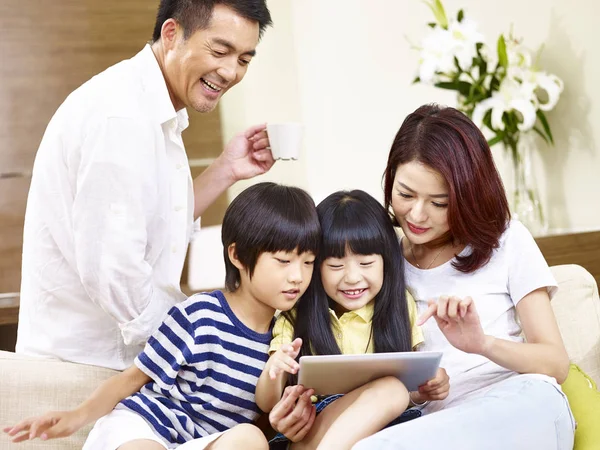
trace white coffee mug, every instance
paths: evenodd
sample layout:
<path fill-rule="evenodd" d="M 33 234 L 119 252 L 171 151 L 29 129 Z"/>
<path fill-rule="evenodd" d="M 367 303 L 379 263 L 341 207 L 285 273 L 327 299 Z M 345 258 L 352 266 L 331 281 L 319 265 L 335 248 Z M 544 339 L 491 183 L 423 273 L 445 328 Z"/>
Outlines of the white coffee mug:
<path fill-rule="evenodd" d="M 274 159 L 289 160 L 298 160 L 302 141 L 303 127 L 301 123 L 295 122 L 287 122 L 283 123 L 267 123 L 267 132 L 269 139 L 271 151 Z"/>

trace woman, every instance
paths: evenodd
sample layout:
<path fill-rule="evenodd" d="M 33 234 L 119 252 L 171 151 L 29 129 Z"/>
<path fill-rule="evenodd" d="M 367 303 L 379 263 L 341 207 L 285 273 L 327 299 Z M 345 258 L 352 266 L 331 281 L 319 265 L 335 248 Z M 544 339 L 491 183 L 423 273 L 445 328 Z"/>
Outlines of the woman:
<path fill-rule="evenodd" d="M 385 204 L 404 233 L 401 243 L 406 262 L 405 269 L 407 287 L 416 300 L 425 337 L 421 350 L 444 351 L 443 364 L 451 379 L 450 393 L 446 400 L 423 406 L 424 417 L 392 427 L 358 443 L 356 449 L 510 449 L 572 449 L 574 424 L 567 400 L 558 386 L 567 377 L 569 362 L 550 304 L 550 299 L 556 290 L 556 283 L 533 238 L 522 224 L 511 220 L 505 193 L 488 145 L 480 130 L 463 114 L 456 109 L 427 105 L 419 108 L 405 119 L 393 142 L 385 174 Z"/>

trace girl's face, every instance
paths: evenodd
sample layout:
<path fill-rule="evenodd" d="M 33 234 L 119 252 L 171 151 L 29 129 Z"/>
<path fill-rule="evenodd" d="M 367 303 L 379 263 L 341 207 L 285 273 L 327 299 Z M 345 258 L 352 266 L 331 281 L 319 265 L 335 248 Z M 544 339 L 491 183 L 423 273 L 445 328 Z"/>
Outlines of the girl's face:
<path fill-rule="evenodd" d="M 366 255 L 355 254 L 348 250 L 343 258 L 326 258 L 320 267 L 323 286 L 327 294 L 338 306 L 337 313 L 360 309 L 374 299 L 381 289 L 383 283 L 384 265 L 382 256 L 378 254 Z"/>
<path fill-rule="evenodd" d="M 444 178 L 439 173 L 417 161 L 398 165 L 394 181 L 391 204 L 396 218 L 406 236 L 411 244 L 426 244 L 444 237 L 449 231 L 447 212 L 448 200 L 448 186 Z"/>

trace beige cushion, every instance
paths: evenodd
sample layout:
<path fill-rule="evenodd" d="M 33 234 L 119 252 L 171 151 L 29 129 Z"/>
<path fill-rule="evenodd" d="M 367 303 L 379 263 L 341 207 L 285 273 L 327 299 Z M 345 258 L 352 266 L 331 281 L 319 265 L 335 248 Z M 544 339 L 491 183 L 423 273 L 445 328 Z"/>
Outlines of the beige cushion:
<path fill-rule="evenodd" d="M 81 403 L 103 380 L 118 372 L 108 369 L 86 365 L 68 363 L 56 360 L 41 359 L 23 356 L 8 352 L 0 351 L 0 429 L 15 424 L 21 419 L 53 410 L 71 409 Z M 69 438 L 45 442 L 38 440 L 30 441 L 14 446 L 15 449 L 23 450 L 36 449 L 81 449 L 86 437 L 93 425 L 90 425 Z M 5 433 L 0 432 L 0 449 L 13 448 Z"/>
<path fill-rule="evenodd" d="M 559 265 L 551 268 L 559 287 L 558 292 L 552 300 L 552 305 L 567 351 L 572 362 L 576 363 L 592 378 L 600 385 L 600 302 L 596 282 L 592 275 L 582 267 L 577 265 Z"/>

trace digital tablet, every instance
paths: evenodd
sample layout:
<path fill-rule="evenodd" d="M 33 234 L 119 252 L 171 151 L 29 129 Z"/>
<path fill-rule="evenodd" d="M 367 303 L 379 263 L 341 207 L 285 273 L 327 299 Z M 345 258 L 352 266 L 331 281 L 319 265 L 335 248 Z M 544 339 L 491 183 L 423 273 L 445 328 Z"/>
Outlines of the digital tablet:
<path fill-rule="evenodd" d="M 442 356 L 442 352 L 396 352 L 392 353 L 381 353 L 342 355 L 301 356 L 298 383 L 315 390 L 315 395 L 344 394 L 373 380 L 386 376 L 394 376 L 401 380 L 409 391 L 416 391 L 418 387 L 435 376 Z"/>

